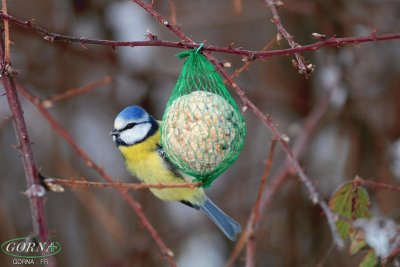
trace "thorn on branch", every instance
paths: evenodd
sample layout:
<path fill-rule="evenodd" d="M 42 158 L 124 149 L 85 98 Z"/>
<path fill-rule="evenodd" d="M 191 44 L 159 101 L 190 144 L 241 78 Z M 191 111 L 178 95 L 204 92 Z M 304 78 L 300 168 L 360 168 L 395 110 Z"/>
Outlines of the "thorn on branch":
<path fill-rule="evenodd" d="M 290 141 L 290 137 L 289 136 L 285 134 L 281 134 L 280 138 L 279 136 L 280 140 L 281 140 L 286 143 L 289 143 Z"/>
<path fill-rule="evenodd" d="M 223 59 L 220 63 L 222 67 L 228 68 L 232 67 L 232 66 L 231 62 L 224 60 Z"/>
<path fill-rule="evenodd" d="M 145 35 L 147 39 L 153 41 L 158 40 L 158 39 L 157 35 L 153 34 L 149 29 L 145 30 L 147 31 L 147 34 Z"/>
<path fill-rule="evenodd" d="M 55 41 L 55 37 L 53 36 L 47 35 L 43 37 L 44 39 L 45 40 L 51 42 L 49 43 L 53 43 Z"/>
<path fill-rule="evenodd" d="M 314 72 L 315 68 L 315 65 L 314 65 L 310 63 L 310 65 L 309 63 L 306 67 L 306 74 L 312 74 L 310 73 Z"/>
<path fill-rule="evenodd" d="M 315 32 L 311 34 L 313 39 L 320 41 L 326 41 L 328 39 L 326 35 L 318 33 L 315 33 Z"/>
<path fill-rule="evenodd" d="M 12 77 L 18 74 L 18 70 L 15 69 L 8 64 L 6 64 L 3 70 L 3 75 L 4 75 L 8 77 Z"/>
<path fill-rule="evenodd" d="M 44 187 L 41 185 L 34 184 L 28 188 L 24 193 L 27 197 L 31 198 L 32 197 L 42 197 L 44 196 L 46 191 Z"/>
<path fill-rule="evenodd" d="M 234 47 L 234 42 L 233 42 L 229 44 L 227 48 L 228 49 L 234 49 L 233 45 Z"/>
<path fill-rule="evenodd" d="M 62 185 L 56 184 L 53 182 L 56 181 L 52 178 L 45 178 L 43 181 L 44 185 L 46 189 L 47 190 L 52 192 L 61 193 L 65 191 L 64 187 L 60 186 Z"/>
<path fill-rule="evenodd" d="M 275 6 L 278 8 L 284 5 L 283 1 L 278 0 L 276 1 L 275 2 Z"/>
<path fill-rule="evenodd" d="M 55 192 L 60 193 L 65 191 L 65 189 L 60 185 L 55 183 L 55 179 L 51 178 L 48 178 L 43 175 L 39 172 L 39 179 L 41 183 L 41 184 L 45 189 L 47 191 Z"/>
<path fill-rule="evenodd" d="M 254 61 L 256 58 L 255 54 L 254 53 L 249 56 L 246 56 L 242 57 L 242 62 L 246 62 L 245 63 Z"/>
<path fill-rule="evenodd" d="M 52 101 L 48 99 L 44 100 L 41 102 L 41 104 L 44 108 L 48 109 L 52 107 L 53 107 L 53 101 Z"/>
<path fill-rule="evenodd" d="M 20 146 L 18 145 L 11 145 L 9 146 L 17 150 L 20 150 Z"/>
<path fill-rule="evenodd" d="M 279 45 L 281 40 L 282 40 L 282 36 L 280 32 L 278 32 L 276 36 L 276 40 Z"/>
<path fill-rule="evenodd" d="M 311 64 L 305 65 L 304 62 L 299 62 L 300 60 L 304 60 L 301 58 L 297 58 L 297 60 L 293 59 L 292 60 L 292 66 L 297 69 L 299 74 L 305 74 L 307 78 L 310 74 L 312 74 L 315 69 L 315 65 Z"/>
<path fill-rule="evenodd" d="M 172 257 L 174 256 L 174 254 L 172 250 L 168 249 L 166 252 L 167 256 Z"/>

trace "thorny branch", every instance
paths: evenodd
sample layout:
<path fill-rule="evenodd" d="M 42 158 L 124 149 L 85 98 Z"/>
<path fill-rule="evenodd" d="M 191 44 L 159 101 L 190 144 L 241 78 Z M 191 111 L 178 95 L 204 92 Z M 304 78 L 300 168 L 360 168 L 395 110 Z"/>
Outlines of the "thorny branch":
<path fill-rule="evenodd" d="M 66 130 L 62 128 L 43 105 L 41 100 L 37 97 L 33 95 L 20 85 L 18 85 L 17 89 L 27 100 L 33 104 L 47 121 L 56 133 L 66 140 L 66 141 L 73 149 L 76 154 L 83 159 L 87 166 L 95 171 L 106 181 L 110 183 L 114 183 L 114 179 L 99 165 L 94 162 L 91 158 L 74 140 Z M 175 261 L 173 258 L 173 252 L 165 244 L 142 210 L 141 205 L 125 190 L 116 188 L 121 193 L 123 197 L 132 208 L 139 218 L 140 221 L 143 226 L 150 234 L 160 249 L 164 257 L 170 266 L 177 266 Z"/>
<path fill-rule="evenodd" d="M 18 97 L 15 82 L 13 76 L 15 73 L 11 66 L 9 45 L 10 43 L 9 30 L 8 23 L 4 23 L 5 30 L 4 33 L 4 39 L 1 32 L 0 38 L 1 60 L 1 77 L 10 109 L 16 135 L 18 142 L 18 147 L 21 153 L 21 157 L 25 173 L 27 185 L 27 189 L 25 193 L 29 200 L 31 212 L 33 228 L 33 235 L 43 242 L 48 240 L 48 234 L 44 199 L 45 191 L 41 184 L 38 171 L 34 159 L 32 148 L 25 121 L 22 108 Z M 54 257 L 49 257 L 49 266 L 52 267 L 57 265 Z M 2 1 L 2 11 L 7 12 L 7 8 L 6 1 Z"/>
<path fill-rule="evenodd" d="M 85 180 L 69 179 L 49 178 L 44 179 L 44 183 L 49 186 L 55 185 L 66 186 L 73 188 L 80 187 L 105 188 L 113 188 L 121 190 L 133 190 L 153 188 L 159 189 L 172 188 L 189 188 L 193 189 L 199 186 L 201 186 L 202 182 L 194 183 L 170 184 L 152 184 L 134 183 L 112 182 L 94 182 Z"/>
<path fill-rule="evenodd" d="M 247 237 L 247 247 L 246 252 L 247 250 L 246 261 L 246 267 L 252 267 L 255 265 L 254 262 L 256 241 L 256 237 L 255 233 L 256 231 L 256 227 L 258 223 L 261 218 L 261 203 L 262 197 L 266 188 L 267 182 L 268 177 L 269 177 L 272 165 L 274 153 L 275 151 L 276 141 L 272 140 L 267 160 L 265 166 L 264 172 L 262 177 L 257 196 L 255 203 L 252 209 L 252 212 L 249 218 L 249 227 L 246 227 L 245 233 L 241 234 L 241 239 Z"/>
<path fill-rule="evenodd" d="M 306 119 L 304 124 L 301 133 L 294 142 L 292 150 L 295 157 L 298 159 L 304 149 L 307 142 L 315 130 L 316 126 L 328 109 L 332 91 L 329 91 L 325 96 L 321 97 L 317 104 L 310 114 Z M 266 190 L 262 200 L 261 201 L 260 214 L 264 210 L 270 205 L 273 196 L 283 184 L 291 168 L 290 160 L 286 160 L 281 167 L 274 176 L 270 178 L 271 182 Z M 241 243 L 241 240 L 246 238 L 241 236 L 238 243 L 235 246 L 225 266 L 228 267 L 233 265 L 237 258 L 240 254 L 244 246 L 245 242 Z M 246 223 L 246 230 L 251 224 L 251 216 Z"/>
<path fill-rule="evenodd" d="M 356 176 L 356 178 L 351 182 L 356 185 L 360 185 L 374 188 L 375 189 L 383 189 L 400 193 L 400 186 L 397 186 L 380 182 L 369 180 L 365 180 L 358 176 Z"/>
<path fill-rule="evenodd" d="M 232 265 L 243 249 L 246 243 L 250 242 L 251 244 L 247 246 L 246 262 L 250 262 L 254 260 L 253 258 L 254 254 L 255 246 L 255 232 L 256 226 L 261 217 L 261 205 L 260 207 L 262 196 L 264 193 L 266 186 L 267 180 L 269 176 L 273 160 L 274 153 L 276 145 L 276 140 L 272 140 L 269 151 L 267 159 L 265 165 L 264 170 L 259 187 L 256 200 L 254 203 L 253 207 L 243 232 L 241 234 L 239 239 L 231 253 L 231 255 L 228 261 L 225 266 L 227 267 Z"/>
<path fill-rule="evenodd" d="M 214 57 L 210 57 L 211 60 L 227 82 L 239 96 L 243 103 L 248 108 L 268 127 L 280 144 L 286 154 L 290 164 L 293 169 L 297 174 L 301 181 L 305 186 L 313 203 L 319 205 L 323 211 L 327 219 L 328 224 L 330 228 L 333 239 L 336 245 L 341 249 L 344 245 L 343 240 L 341 239 L 336 230 L 335 217 L 328 207 L 326 203 L 320 196 L 310 179 L 307 176 L 289 147 L 286 136 L 280 132 L 270 116 L 264 115 L 252 101 L 246 96 L 244 91 L 236 84 L 224 70 L 220 65 L 215 63 L 216 61 Z"/>
<path fill-rule="evenodd" d="M 3 21 L 4 25 L 4 62 L 5 64 L 9 64 L 10 62 L 10 45 L 9 26 L 9 22 L 6 20 Z M 2 0 L 2 7 L 1 12 L 5 14 L 8 14 L 7 7 L 7 2 L 6 0 Z M 4 63 L 3 66 L 4 68 Z"/>
<path fill-rule="evenodd" d="M 39 237 L 41 241 L 47 241 L 47 231 L 45 209 L 43 196 L 45 191 L 43 187 L 41 186 L 37 169 L 35 164 L 30 140 L 23 115 L 23 111 L 20 104 L 16 91 L 14 79 L 3 72 L 2 75 L 2 80 L 11 112 L 15 130 L 19 145 L 18 148 L 20 149 L 27 182 L 27 195 L 30 201 L 32 215 L 33 229 L 33 233 Z M 4 59 L 4 54 L 2 54 L 2 58 Z M 2 53 L 4 52 L 2 45 Z"/>
<path fill-rule="evenodd" d="M 211 45 L 204 45 L 202 48 L 203 51 L 224 53 L 239 55 L 244 57 L 248 60 L 254 60 L 260 58 L 265 58 L 275 56 L 289 55 L 309 51 L 315 51 L 325 47 L 338 47 L 351 44 L 355 45 L 361 43 L 379 41 L 393 40 L 400 39 L 400 33 L 395 33 L 378 35 L 373 31 L 370 36 L 354 37 L 348 37 L 340 38 L 332 37 L 307 45 L 286 49 L 280 49 L 268 51 L 257 51 L 247 50 L 239 48 L 215 46 Z M 188 49 L 198 48 L 199 44 L 183 39 L 177 42 L 161 40 L 152 34 L 148 35 L 150 40 L 144 41 L 118 41 L 94 39 L 64 35 L 50 32 L 40 27 L 34 25 L 32 21 L 22 20 L 0 12 L 0 18 L 8 21 L 13 24 L 21 26 L 33 31 L 43 36 L 46 41 L 53 42 L 59 41 L 64 42 L 72 42 L 82 44 L 104 45 L 114 47 L 120 47 L 125 46 L 129 47 L 142 46 L 154 46 Z M 169 28 L 173 27 L 169 22 L 165 20 L 159 21 Z"/>
<path fill-rule="evenodd" d="M 292 35 L 286 30 L 281 21 L 281 19 L 277 9 L 280 6 L 284 4 L 279 0 L 265 0 L 266 5 L 268 6 L 272 13 L 273 17 L 272 21 L 276 26 L 278 31 L 278 35 L 282 35 L 287 41 L 292 48 L 295 48 L 300 46 L 294 39 Z M 299 53 L 295 53 L 295 57 L 297 63 L 295 64 L 298 69 L 300 74 L 305 74 L 306 78 L 307 77 L 313 72 L 314 68 L 312 64 L 309 64 L 305 63 L 303 58 Z"/>

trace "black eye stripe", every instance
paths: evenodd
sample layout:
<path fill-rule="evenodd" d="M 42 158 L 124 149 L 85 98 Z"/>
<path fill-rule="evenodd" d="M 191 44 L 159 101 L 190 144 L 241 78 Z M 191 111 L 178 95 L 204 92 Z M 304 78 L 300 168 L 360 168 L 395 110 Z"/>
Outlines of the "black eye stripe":
<path fill-rule="evenodd" d="M 130 123 L 125 126 L 125 127 L 120 130 L 121 133 L 122 131 L 130 129 L 140 124 L 142 124 L 146 122 L 142 122 L 140 123 Z"/>
<path fill-rule="evenodd" d="M 126 125 L 121 131 L 122 131 L 133 128 L 133 127 L 137 125 L 139 123 L 130 123 Z"/>

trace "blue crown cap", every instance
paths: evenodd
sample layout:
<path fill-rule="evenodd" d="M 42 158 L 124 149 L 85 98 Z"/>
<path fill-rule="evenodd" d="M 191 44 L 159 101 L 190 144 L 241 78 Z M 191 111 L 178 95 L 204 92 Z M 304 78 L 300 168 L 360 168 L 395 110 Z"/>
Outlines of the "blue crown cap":
<path fill-rule="evenodd" d="M 119 113 L 117 117 L 121 118 L 124 120 L 137 120 L 148 116 L 147 112 L 141 107 L 139 106 L 133 105 L 135 106 L 130 106 L 126 108 Z"/>

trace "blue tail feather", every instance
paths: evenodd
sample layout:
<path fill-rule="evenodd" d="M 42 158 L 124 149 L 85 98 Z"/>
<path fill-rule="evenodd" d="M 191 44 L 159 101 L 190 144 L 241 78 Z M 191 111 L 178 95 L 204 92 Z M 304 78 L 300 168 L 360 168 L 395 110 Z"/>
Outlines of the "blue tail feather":
<path fill-rule="evenodd" d="M 240 224 L 233 219 L 231 218 L 227 215 L 217 206 L 210 200 L 207 197 L 204 205 L 200 207 L 209 217 L 223 232 L 227 238 L 233 241 L 235 241 L 238 233 L 241 232 L 241 228 Z"/>

